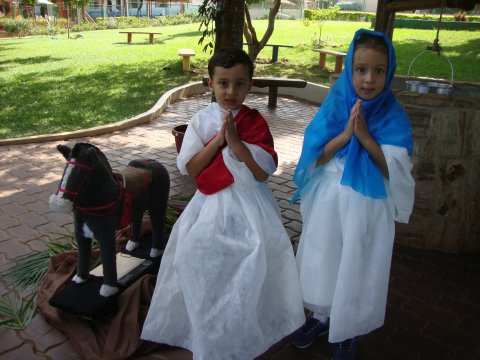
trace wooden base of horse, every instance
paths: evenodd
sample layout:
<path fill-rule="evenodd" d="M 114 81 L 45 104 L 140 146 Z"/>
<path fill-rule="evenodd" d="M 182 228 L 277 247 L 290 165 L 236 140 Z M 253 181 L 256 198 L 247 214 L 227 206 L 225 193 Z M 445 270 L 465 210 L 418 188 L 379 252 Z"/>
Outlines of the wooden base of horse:
<path fill-rule="evenodd" d="M 50 298 L 49 303 L 52 306 L 62 310 L 90 320 L 114 316 L 117 311 L 117 306 L 118 296 L 110 296 L 106 297 L 100 295 L 100 290 L 103 285 L 103 277 L 95 274 L 95 268 L 88 277 L 87 281 L 79 284 L 74 283 L 57 292 Z M 116 294 L 120 294 L 135 282 L 145 275 L 150 274 L 157 274 L 161 261 L 145 259 L 137 266 L 125 274 L 124 276 L 120 275 L 118 282 L 119 292 Z M 117 264 L 119 259 L 121 253 L 117 253 Z M 146 248 L 142 242 L 141 246 Z"/>
<path fill-rule="evenodd" d="M 117 282 L 115 230 L 131 224 L 131 241 L 128 246 L 130 251 L 140 245 L 140 230 L 143 214 L 148 211 L 152 226 L 152 238 L 150 254 L 150 260 L 160 259 L 166 244 L 163 234 L 167 210 L 170 184 L 169 175 L 165 167 L 155 160 L 144 159 L 134 160 L 124 169 L 113 172 L 104 154 L 96 147 L 87 143 L 78 143 L 72 148 L 62 145 L 56 147 L 68 161 L 57 192 L 50 199 L 50 205 L 53 210 L 61 212 L 73 211 L 74 219 L 74 231 L 79 253 L 77 272 L 73 280 L 77 284 L 86 283 L 89 277 L 92 243 L 93 238 L 98 242 L 103 266 L 103 283 L 98 293 L 104 297 L 115 295 L 120 289 Z"/>

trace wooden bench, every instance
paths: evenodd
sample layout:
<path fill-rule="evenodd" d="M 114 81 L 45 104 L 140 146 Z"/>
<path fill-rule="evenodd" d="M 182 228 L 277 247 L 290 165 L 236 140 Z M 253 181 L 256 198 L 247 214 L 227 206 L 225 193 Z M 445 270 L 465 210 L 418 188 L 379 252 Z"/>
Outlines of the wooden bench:
<path fill-rule="evenodd" d="M 269 89 L 268 108 L 274 108 L 277 106 L 278 88 L 280 87 L 284 87 L 305 88 L 307 84 L 306 80 L 296 79 L 279 78 L 271 77 L 254 77 L 252 83 L 253 86 L 261 88 L 268 87 Z M 208 87 L 209 76 L 203 76 L 203 85 Z"/>
<path fill-rule="evenodd" d="M 346 57 L 346 53 L 341 52 L 332 50 L 324 49 L 313 49 L 313 51 L 318 52 L 320 57 L 319 62 L 319 66 L 320 70 L 325 68 L 326 59 L 326 55 L 334 55 L 336 59 L 335 62 L 335 73 L 341 73 L 343 65 L 344 58 Z"/>
<path fill-rule="evenodd" d="M 190 58 L 191 56 L 195 56 L 195 51 L 192 49 L 179 49 L 177 54 L 183 57 L 183 71 L 190 71 Z"/>
<path fill-rule="evenodd" d="M 265 46 L 269 46 L 272 47 L 272 57 L 271 62 L 274 63 L 278 61 L 278 56 L 279 48 L 282 47 L 289 48 L 293 48 L 293 46 L 291 45 L 273 44 L 265 44 Z M 248 43 L 243 43 L 243 45 L 248 45 Z"/>
<path fill-rule="evenodd" d="M 149 36 L 149 40 L 150 44 L 154 44 L 154 35 L 160 35 L 163 33 L 157 32 L 153 32 L 135 31 L 121 31 L 118 33 L 126 33 L 127 35 L 127 40 L 128 44 L 131 44 L 132 42 L 132 34 L 148 34 Z"/>

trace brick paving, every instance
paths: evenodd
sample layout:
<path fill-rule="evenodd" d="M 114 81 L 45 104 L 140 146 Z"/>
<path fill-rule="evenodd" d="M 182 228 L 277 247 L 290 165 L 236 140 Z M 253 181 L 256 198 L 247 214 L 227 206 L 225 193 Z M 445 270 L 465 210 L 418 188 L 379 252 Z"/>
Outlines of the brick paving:
<path fill-rule="evenodd" d="M 386 322 L 382 328 L 360 338 L 358 359 L 433 359 L 480 359 L 480 254 L 453 255 L 396 245 L 394 249 Z M 44 249 L 47 239 L 72 233 L 72 217 L 53 212 L 48 205 L 49 196 L 55 191 L 64 167 L 64 160 L 55 148 L 59 142 L 0 146 L 0 271 L 4 270 L 20 256 Z M 189 178 L 180 175 L 176 167 L 176 151 L 171 131 L 174 126 L 187 122 L 194 112 L 204 107 L 209 101 L 208 96 L 198 96 L 172 103 L 161 116 L 147 124 L 111 134 L 69 141 L 70 145 L 78 141 L 92 142 L 106 154 L 114 168 L 125 165 L 134 157 L 149 157 L 157 159 L 168 168 L 171 178 L 171 196 L 194 192 L 195 186 Z M 247 100 L 247 104 L 260 110 L 270 124 L 279 156 L 279 169 L 268 182 L 280 206 L 285 226 L 295 248 L 298 243 L 302 225 L 298 205 L 289 205 L 294 188 L 291 178 L 300 151 L 304 128 L 317 110 L 316 105 L 284 97 L 278 98 L 278 106 L 275 110 L 268 109 L 266 95 L 252 94 Z M 63 333 L 49 325 L 38 313 L 30 323 L 27 331 L 17 332 L 0 327 L 0 359 L 50 359 L 67 360 L 80 358 Z M 290 345 L 287 337 L 258 358 L 264 360 L 322 360 L 331 358 L 331 349 L 325 338 L 319 338 L 309 349 L 299 350 Z M 188 360 L 192 358 L 188 351 L 180 349 L 168 349 L 136 359 Z M 9 293 L 13 290 L 0 286 L 0 296 Z"/>

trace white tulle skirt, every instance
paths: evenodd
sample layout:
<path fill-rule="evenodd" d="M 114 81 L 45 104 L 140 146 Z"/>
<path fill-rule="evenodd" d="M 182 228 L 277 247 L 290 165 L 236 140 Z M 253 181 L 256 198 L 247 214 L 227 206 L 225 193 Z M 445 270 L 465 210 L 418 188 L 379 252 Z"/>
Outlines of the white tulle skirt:
<path fill-rule="evenodd" d="M 244 181 L 236 177 L 233 185 L 213 195 L 196 193 L 174 226 L 162 260 L 154 293 L 141 337 L 146 340 L 182 347 L 191 350 L 195 360 L 245 360 L 252 359 L 266 351 L 269 347 L 301 326 L 305 320 L 301 294 L 293 251 L 289 238 L 283 226 L 277 205 L 270 191 L 264 183 Z M 230 158 L 228 166 L 245 166 L 240 163 L 232 164 Z M 241 171 L 232 169 L 237 176 Z"/>

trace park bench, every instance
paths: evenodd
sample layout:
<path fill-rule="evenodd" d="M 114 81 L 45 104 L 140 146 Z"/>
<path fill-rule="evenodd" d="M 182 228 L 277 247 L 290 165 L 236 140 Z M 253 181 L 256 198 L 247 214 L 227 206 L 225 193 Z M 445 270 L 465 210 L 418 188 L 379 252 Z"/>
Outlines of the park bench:
<path fill-rule="evenodd" d="M 154 44 L 154 35 L 160 35 L 163 33 L 157 32 L 139 31 L 121 31 L 118 33 L 126 33 L 127 35 L 127 40 L 128 44 L 131 44 L 132 42 L 132 34 L 148 34 L 149 36 L 149 40 L 150 44 Z"/>
<path fill-rule="evenodd" d="M 274 108 L 277 106 L 278 88 L 280 87 L 284 87 L 305 88 L 307 84 L 306 80 L 297 79 L 293 79 L 270 77 L 255 77 L 254 76 L 252 86 L 261 88 L 268 87 L 269 89 L 268 108 Z M 203 76 L 203 85 L 208 87 L 208 76 Z"/>
<path fill-rule="evenodd" d="M 336 60 L 335 61 L 335 68 L 334 72 L 337 73 L 341 73 L 343 65 L 344 58 L 346 57 L 346 53 L 341 52 L 332 50 L 324 49 L 313 49 L 313 51 L 318 52 L 320 57 L 319 62 L 319 66 L 320 70 L 325 68 L 326 59 L 326 55 L 334 55 Z"/>
<path fill-rule="evenodd" d="M 269 46 L 272 47 L 272 57 L 271 62 L 274 63 L 278 61 L 278 56 L 279 48 L 282 47 L 289 48 L 293 48 L 293 46 L 291 45 L 273 44 L 265 44 L 265 46 Z M 248 43 L 243 43 L 243 45 L 248 45 Z"/>

